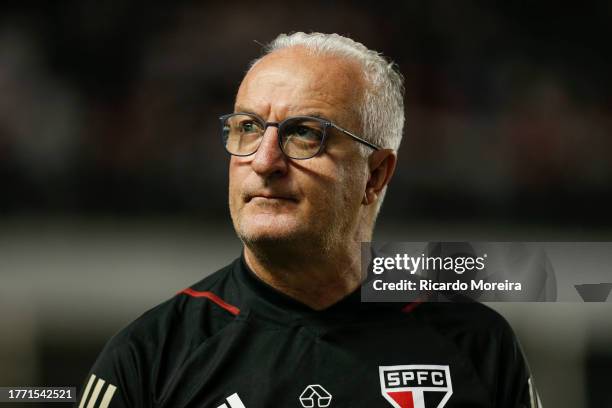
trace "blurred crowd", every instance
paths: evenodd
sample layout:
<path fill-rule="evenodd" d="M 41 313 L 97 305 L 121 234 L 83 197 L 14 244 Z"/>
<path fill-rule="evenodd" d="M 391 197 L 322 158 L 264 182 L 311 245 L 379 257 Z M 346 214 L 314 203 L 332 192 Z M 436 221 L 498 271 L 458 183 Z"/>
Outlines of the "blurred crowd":
<path fill-rule="evenodd" d="M 396 60 L 406 79 L 406 124 L 397 177 L 387 197 L 386 217 L 482 219 L 493 218 L 539 222 L 568 222 L 610 225 L 609 205 L 612 201 L 612 93 L 607 41 L 612 35 L 609 19 L 612 9 L 602 1 L 581 6 L 501 4 L 474 1 L 346 2 L 307 2 L 289 7 L 283 2 L 100 2 L 88 0 L 0 6 L 0 177 L 3 182 L 0 214 L 43 213 L 179 213 L 217 214 L 225 211 L 227 158 L 220 143 L 217 116 L 231 111 L 234 94 L 249 61 L 259 55 L 262 45 L 284 31 L 319 31 L 344 33 Z"/>

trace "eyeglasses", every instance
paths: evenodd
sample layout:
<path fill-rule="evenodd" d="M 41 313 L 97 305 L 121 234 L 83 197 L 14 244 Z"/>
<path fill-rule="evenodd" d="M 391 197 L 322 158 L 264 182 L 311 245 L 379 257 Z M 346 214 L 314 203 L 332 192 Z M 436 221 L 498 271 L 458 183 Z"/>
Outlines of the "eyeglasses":
<path fill-rule="evenodd" d="M 325 119 L 311 116 L 298 116 L 290 117 L 280 122 L 267 122 L 255 114 L 239 112 L 226 115 L 220 117 L 222 129 L 222 141 L 228 153 L 237 156 L 248 156 L 255 153 L 260 145 L 267 127 L 272 126 L 278 128 L 278 142 L 281 150 L 288 158 L 302 160 L 312 158 L 323 151 L 327 134 L 327 130 L 331 127 L 349 136 L 355 140 L 377 151 L 380 147 L 365 140 Z"/>

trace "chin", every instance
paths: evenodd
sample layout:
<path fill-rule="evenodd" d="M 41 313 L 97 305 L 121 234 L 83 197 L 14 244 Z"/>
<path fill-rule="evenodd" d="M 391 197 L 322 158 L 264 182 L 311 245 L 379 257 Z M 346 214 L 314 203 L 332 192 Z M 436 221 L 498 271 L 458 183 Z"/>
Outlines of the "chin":
<path fill-rule="evenodd" d="M 245 220 L 243 219 L 238 230 L 239 235 L 243 240 L 254 243 L 259 242 L 284 241 L 288 241 L 300 236 L 303 236 L 305 232 L 303 226 L 308 225 L 300 221 L 291 216 L 283 215 L 258 214 L 250 216 Z"/>

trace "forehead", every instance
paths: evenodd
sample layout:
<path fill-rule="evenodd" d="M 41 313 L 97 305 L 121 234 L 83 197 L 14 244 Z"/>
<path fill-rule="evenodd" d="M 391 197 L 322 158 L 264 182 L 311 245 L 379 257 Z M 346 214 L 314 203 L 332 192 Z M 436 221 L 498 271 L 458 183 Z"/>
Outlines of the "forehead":
<path fill-rule="evenodd" d="M 236 108 L 251 110 L 265 117 L 272 116 L 277 120 L 285 116 L 317 112 L 327 116 L 332 120 L 346 119 L 347 114 L 354 119 L 359 110 L 363 92 L 363 75 L 358 62 L 342 57 L 330 55 L 314 55 L 302 48 L 294 47 L 273 52 L 264 57 L 248 72 L 240 86 L 236 100 Z"/>

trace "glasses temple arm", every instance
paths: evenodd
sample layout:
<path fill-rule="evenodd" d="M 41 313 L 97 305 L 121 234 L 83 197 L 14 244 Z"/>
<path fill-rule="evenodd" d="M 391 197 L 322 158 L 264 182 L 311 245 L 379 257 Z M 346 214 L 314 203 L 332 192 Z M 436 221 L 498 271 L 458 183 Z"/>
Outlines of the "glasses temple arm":
<path fill-rule="evenodd" d="M 351 132 L 336 125 L 332 123 L 330 123 L 331 126 L 338 130 L 342 132 L 359 142 L 370 147 L 375 150 L 379 150 L 382 148 L 378 146 L 356 135 Z"/>

